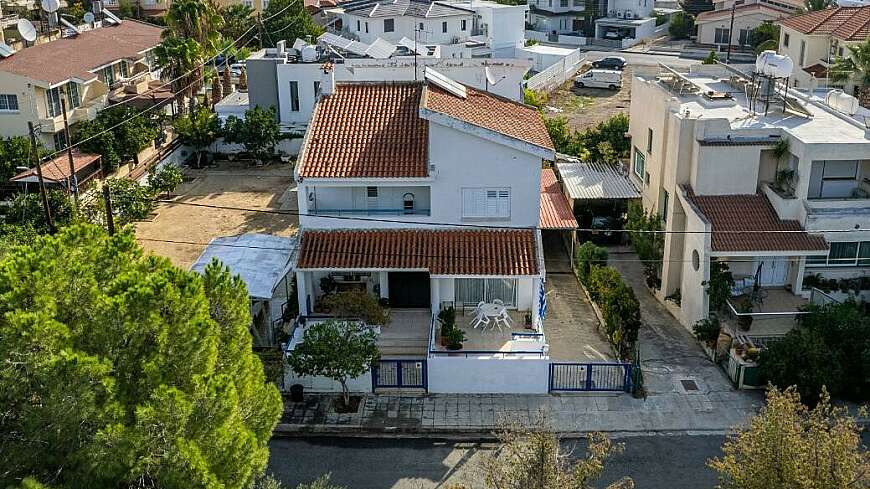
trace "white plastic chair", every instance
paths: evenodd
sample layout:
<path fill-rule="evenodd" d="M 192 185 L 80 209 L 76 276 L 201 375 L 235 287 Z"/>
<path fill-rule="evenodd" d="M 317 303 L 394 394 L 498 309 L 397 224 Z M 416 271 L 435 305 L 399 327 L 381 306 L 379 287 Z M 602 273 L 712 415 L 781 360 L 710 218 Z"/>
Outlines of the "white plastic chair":
<path fill-rule="evenodd" d="M 504 305 L 503 301 L 499 299 L 494 299 L 492 303 L 499 306 L 504 306 Z"/>
<path fill-rule="evenodd" d="M 483 313 L 482 309 L 478 309 L 476 316 L 472 322 L 473 328 L 475 329 L 480 326 L 483 328 L 484 326 L 489 325 L 490 321 L 489 317 Z"/>

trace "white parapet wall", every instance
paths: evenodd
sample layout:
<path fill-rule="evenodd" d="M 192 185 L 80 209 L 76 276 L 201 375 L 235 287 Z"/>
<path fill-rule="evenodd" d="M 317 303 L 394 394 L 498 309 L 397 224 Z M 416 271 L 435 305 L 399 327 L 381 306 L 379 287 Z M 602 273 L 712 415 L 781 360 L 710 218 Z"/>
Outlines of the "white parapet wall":
<path fill-rule="evenodd" d="M 436 393 L 547 394 L 549 389 L 549 359 L 528 358 L 511 358 L 475 357 L 463 358 L 434 356 L 428 359 L 428 392 Z"/>

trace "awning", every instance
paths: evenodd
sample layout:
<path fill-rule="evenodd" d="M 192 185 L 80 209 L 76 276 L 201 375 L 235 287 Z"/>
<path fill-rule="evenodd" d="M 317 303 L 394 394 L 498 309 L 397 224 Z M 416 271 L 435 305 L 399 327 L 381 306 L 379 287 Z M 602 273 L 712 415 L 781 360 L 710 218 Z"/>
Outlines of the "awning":
<path fill-rule="evenodd" d="M 556 161 L 556 168 L 563 181 L 568 197 L 575 200 L 636 199 L 640 198 L 640 192 L 618 166 L 604 163 L 587 163 L 566 155 L 557 154 Z"/>
<path fill-rule="evenodd" d="M 232 273 L 240 276 L 247 286 L 249 297 L 257 299 L 271 299 L 275 288 L 286 275 L 291 271 L 293 254 L 296 248 L 296 238 L 261 234 L 245 234 L 236 236 L 219 237 L 212 240 L 190 269 L 201 274 L 214 257 L 228 267 Z"/>
<path fill-rule="evenodd" d="M 70 168 L 68 155 L 65 150 L 53 159 L 41 165 L 41 169 L 44 181 L 50 183 L 66 185 L 70 175 Z M 80 183 L 95 173 L 100 171 L 101 167 L 98 163 L 101 158 L 101 155 L 80 152 L 79 150 L 73 148 L 73 168 L 78 177 Z M 35 168 L 20 173 L 9 180 L 9 181 L 30 183 L 34 183 L 38 182 L 38 177 Z M 86 175 L 81 174 L 82 170 L 95 163 L 92 170 Z"/>
<path fill-rule="evenodd" d="M 351 230 L 307 231 L 302 235 L 297 270 L 390 270 L 427 271 L 434 275 L 460 275 L 533 276 L 539 274 L 537 233 L 532 230 L 500 230 L 478 229 L 468 230 L 421 229 L 417 230 Z"/>
<path fill-rule="evenodd" d="M 552 169 L 543 169 L 541 177 L 540 218 L 540 227 L 543 229 L 550 229 L 565 230 L 576 229 L 578 225 L 571 208 L 566 198 L 561 190 L 555 174 Z"/>

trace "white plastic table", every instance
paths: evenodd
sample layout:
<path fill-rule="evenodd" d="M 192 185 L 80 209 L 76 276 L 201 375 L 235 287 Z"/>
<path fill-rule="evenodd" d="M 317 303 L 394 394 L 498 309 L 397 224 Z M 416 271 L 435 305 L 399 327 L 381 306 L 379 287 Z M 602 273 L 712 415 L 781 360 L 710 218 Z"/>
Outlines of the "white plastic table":
<path fill-rule="evenodd" d="M 485 316 L 496 326 L 501 330 L 501 323 L 504 323 L 509 329 L 510 325 L 504 318 L 506 314 L 506 306 L 492 303 L 486 303 L 479 307 L 481 313 Z"/>

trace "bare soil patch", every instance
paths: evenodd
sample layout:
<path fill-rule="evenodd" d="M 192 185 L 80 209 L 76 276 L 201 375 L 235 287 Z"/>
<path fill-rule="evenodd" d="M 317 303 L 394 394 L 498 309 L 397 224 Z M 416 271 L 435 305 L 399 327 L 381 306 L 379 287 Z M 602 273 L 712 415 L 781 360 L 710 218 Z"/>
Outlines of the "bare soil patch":
<path fill-rule="evenodd" d="M 168 258 L 177 266 L 188 269 L 202 252 L 209 241 L 216 237 L 249 233 L 264 233 L 285 236 L 295 235 L 298 228 L 298 216 L 259 212 L 257 210 L 296 210 L 296 194 L 287 190 L 294 186 L 292 164 L 275 164 L 263 167 L 253 167 L 247 162 L 220 161 L 216 166 L 204 169 L 185 169 L 185 180 L 175 191 L 174 202 L 199 204 L 237 208 L 233 209 L 220 209 L 168 203 L 159 203 L 155 211 L 157 215 L 152 222 L 140 222 L 136 224 L 136 235 L 145 249 Z"/>
<path fill-rule="evenodd" d="M 584 130 L 608 119 L 619 113 L 624 113 L 628 114 L 630 102 L 631 76 L 631 67 L 627 65 L 623 73 L 623 87 L 618 91 L 596 88 L 575 88 L 572 79 L 551 92 L 546 106 L 560 109 L 556 111 L 545 108 L 544 112 L 547 117 L 555 117 L 562 116 L 567 118 L 569 127 L 576 130 Z"/>

